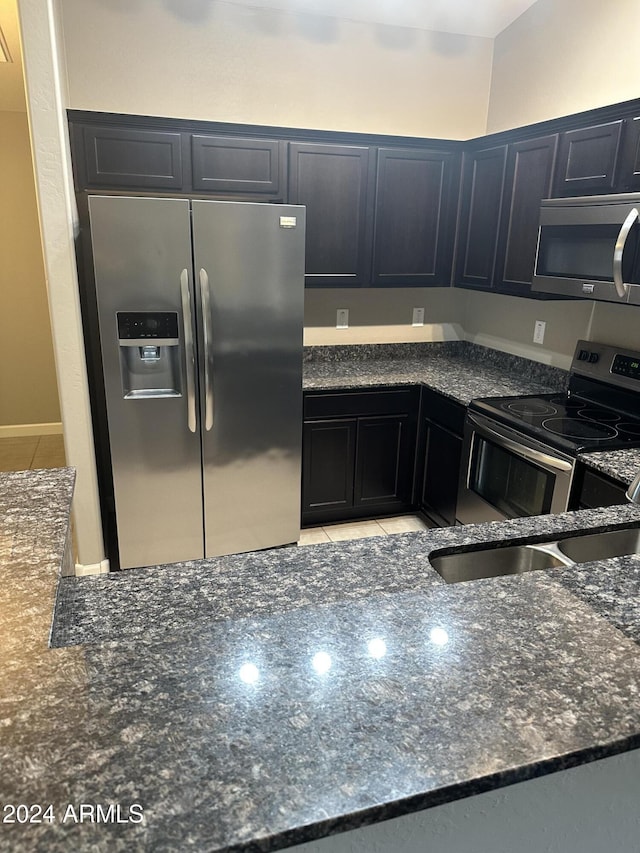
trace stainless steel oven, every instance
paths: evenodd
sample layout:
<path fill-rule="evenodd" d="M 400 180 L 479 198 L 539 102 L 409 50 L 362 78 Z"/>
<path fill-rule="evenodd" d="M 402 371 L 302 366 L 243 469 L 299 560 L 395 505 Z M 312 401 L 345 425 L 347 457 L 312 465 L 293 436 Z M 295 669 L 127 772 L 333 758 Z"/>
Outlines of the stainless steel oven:
<path fill-rule="evenodd" d="M 566 391 L 471 400 L 467 413 L 456 512 L 457 522 L 471 523 L 562 512 L 569 508 L 575 460 L 579 453 L 640 447 L 640 352 L 582 340 L 577 342 Z"/>
<path fill-rule="evenodd" d="M 570 457 L 495 421 L 475 413 L 468 413 L 466 422 L 456 517 L 463 524 L 517 517 L 561 512 L 567 509 L 575 461 Z"/>

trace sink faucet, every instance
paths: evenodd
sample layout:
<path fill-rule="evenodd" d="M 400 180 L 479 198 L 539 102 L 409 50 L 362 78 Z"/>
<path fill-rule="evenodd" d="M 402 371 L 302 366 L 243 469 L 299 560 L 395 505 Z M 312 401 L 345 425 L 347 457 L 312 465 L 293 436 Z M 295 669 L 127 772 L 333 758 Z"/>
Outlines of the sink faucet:
<path fill-rule="evenodd" d="M 630 485 L 626 492 L 626 497 L 632 502 L 636 504 L 640 504 L 640 469 L 639 469 L 634 479 Z"/>

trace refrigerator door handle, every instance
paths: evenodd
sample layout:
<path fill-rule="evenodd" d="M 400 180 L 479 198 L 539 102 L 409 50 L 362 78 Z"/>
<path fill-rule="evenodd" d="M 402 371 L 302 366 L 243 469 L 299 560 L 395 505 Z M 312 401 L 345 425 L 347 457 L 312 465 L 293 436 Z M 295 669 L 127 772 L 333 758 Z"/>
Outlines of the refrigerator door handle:
<path fill-rule="evenodd" d="M 188 429 L 195 434 L 197 427 L 195 381 L 195 371 L 196 367 L 191 308 L 188 273 L 187 269 L 183 269 L 180 275 L 180 281 L 185 347 L 185 368 L 187 397 Z"/>
<path fill-rule="evenodd" d="M 209 278 L 206 270 L 202 267 L 199 272 L 200 289 L 202 305 L 202 312 L 204 347 L 204 373 L 205 395 L 205 430 L 210 431 L 213 426 L 214 410 L 211 374 L 210 354 L 212 345 L 211 338 L 211 308 L 210 299 Z"/>

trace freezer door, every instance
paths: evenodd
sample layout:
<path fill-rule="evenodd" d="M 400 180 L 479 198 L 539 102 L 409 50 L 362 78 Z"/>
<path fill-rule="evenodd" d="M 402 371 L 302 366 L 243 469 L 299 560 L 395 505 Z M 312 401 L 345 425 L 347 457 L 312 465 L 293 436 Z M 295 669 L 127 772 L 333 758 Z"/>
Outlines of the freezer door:
<path fill-rule="evenodd" d="M 207 201 L 192 201 L 196 292 L 199 309 L 199 347 L 203 357 L 200 371 L 206 556 L 214 556 L 270 547 L 296 541 L 299 537 L 300 509 L 302 410 L 302 342 L 304 282 L 304 207 Z"/>
<path fill-rule="evenodd" d="M 189 201 L 185 200 L 94 196 L 88 199 L 114 489 L 120 564 L 124 568 L 203 558 L 204 554 L 199 426 L 196 407 L 197 380 L 193 349 L 188 346 L 193 319 L 192 262 Z"/>

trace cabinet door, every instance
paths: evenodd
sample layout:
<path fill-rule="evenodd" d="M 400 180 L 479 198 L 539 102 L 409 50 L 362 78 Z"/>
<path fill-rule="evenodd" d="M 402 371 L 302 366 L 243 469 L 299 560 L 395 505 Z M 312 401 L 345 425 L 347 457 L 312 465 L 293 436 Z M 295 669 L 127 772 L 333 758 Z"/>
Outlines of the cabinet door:
<path fill-rule="evenodd" d="M 382 511 L 388 511 L 410 505 L 413 475 L 413 459 L 415 452 L 415 419 L 407 414 L 358 419 L 358 426 L 354 497 L 354 506 L 361 507 L 374 505 Z"/>
<path fill-rule="evenodd" d="M 527 296 L 530 290 L 534 267 L 538 232 L 540 201 L 550 195 L 552 178 L 559 135 L 554 135 L 516 143 L 509 146 L 506 169 L 502 216 L 498 242 L 495 289 Z"/>
<path fill-rule="evenodd" d="M 492 286 L 493 281 L 504 181 L 507 146 L 503 145 L 493 148 L 465 153 L 463 163 L 463 180 L 458 228 L 455 276 L 454 284 L 487 289 Z"/>
<path fill-rule="evenodd" d="M 317 513 L 349 509 L 353 504 L 354 469 L 357 420 L 352 419 L 305 422 L 303 429 L 302 506 L 303 517 L 310 512 Z"/>
<path fill-rule="evenodd" d="M 457 499 L 459 473 L 463 441 L 462 437 L 427 419 L 423 422 L 426 438 L 425 453 L 425 460 L 421 498 L 421 508 L 441 526 L 454 525 Z"/>
<path fill-rule="evenodd" d="M 192 134 L 191 141 L 193 190 L 225 195 L 262 196 L 266 198 L 282 198 L 285 191 L 286 143 L 278 140 L 260 139 L 243 139 L 196 134 Z"/>
<path fill-rule="evenodd" d="M 184 175 L 181 134 L 177 132 L 85 125 L 75 125 L 72 129 L 73 161 L 76 172 L 76 187 L 81 188 L 100 188 L 151 189 L 179 191 L 184 189 Z"/>
<path fill-rule="evenodd" d="M 624 135 L 617 172 L 616 186 L 618 192 L 635 192 L 640 190 L 640 116 L 625 121 Z"/>
<path fill-rule="evenodd" d="M 580 509 L 623 505 L 627 503 L 625 485 L 606 476 L 595 472 L 579 464 L 574 478 L 575 480 L 570 508 Z"/>
<path fill-rule="evenodd" d="M 306 285 L 313 287 L 352 287 L 368 284 L 370 272 L 370 239 L 367 228 L 370 212 L 373 152 L 367 147 L 290 143 L 289 182 L 289 203 L 306 205 Z"/>
<path fill-rule="evenodd" d="M 577 196 L 585 194 L 600 194 L 614 191 L 616 176 L 616 166 L 623 122 L 619 120 L 605 124 L 568 131 L 561 134 L 556 173 L 554 181 L 554 196 Z"/>
<path fill-rule="evenodd" d="M 378 149 L 373 260 L 373 284 L 380 286 L 448 286 L 450 282 L 451 252 L 454 224 L 451 220 L 453 208 L 452 193 L 454 165 L 459 160 L 453 152 L 392 149 Z"/>

